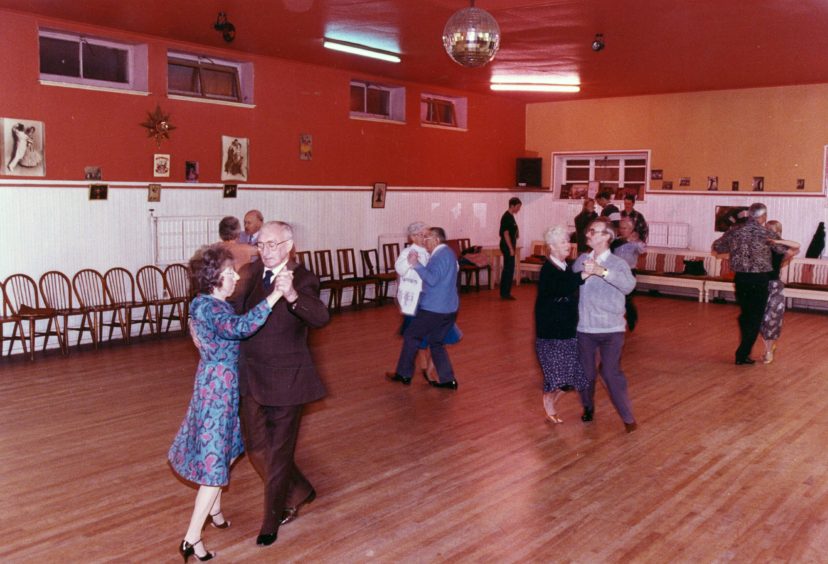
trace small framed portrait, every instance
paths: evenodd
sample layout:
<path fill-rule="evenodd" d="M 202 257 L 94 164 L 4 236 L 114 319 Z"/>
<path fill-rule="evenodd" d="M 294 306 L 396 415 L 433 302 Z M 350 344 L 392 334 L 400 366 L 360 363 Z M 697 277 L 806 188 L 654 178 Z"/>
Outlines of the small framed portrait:
<path fill-rule="evenodd" d="M 235 184 L 226 184 L 223 188 L 223 198 L 237 198 L 237 190 L 238 186 Z"/>
<path fill-rule="evenodd" d="M 249 139 L 230 136 L 222 136 L 222 162 L 221 181 L 232 180 L 247 181 L 249 172 Z"/>
<path fill-rule="evenodd" d="M 739 181 L 737 180 L 733 180 L 732 183 L 731 190 L 734 191 L 739 191 Z"/>
<path fill-rule="evenodd" d="M 662 181 L 662 190 L 673 190 L 673 181 L 671 180 L 666 180 Z"/>
<path fill-rule="evenodd" d="M 185 161 L 185 181 L 194 183 L 199 181 L 199 165 L 198 161 Z"/>
<path fill-rule="evenodd" d="M 764 191 L 764 177 L 758 176 L 753 177 L 752 184 L 752 190 L 756 192 L 760 192 Z"/>
<path fill-rule="evenodd" d="M 104 184 L 91 184 L 89 191 L 89 200 L 108 200 L 108 185 Z"/>
<path fill-rule="evenodd" d="M 300 155 L 299 153 L 300 160 L 312 160 L 312 135 L 308 134 L 301 134 L 300 137 Z"/>
<path fill-rule="evenodd" d="M 710 191 L 718 191 L 718 176 L 708 176 L 707 181 L 707 190 Z"/>
<path fill-rule="evenodd" d="M 747 218 L 747 206 L 716 206 L 714 223 L 715 231 L 720 232 L 726 232 L 734 226 L 745 222 Z"/>
<path fill-rule="evenodd" d="M 161 184 L 148 184 L 148 193 L 147 202 L 159 202 L 161 198 L 161 188 L 162 188 Z"/>
<path fill-rule="evenodd" d="M 374 184 L 372 193 L 372 197 L 371 208 L 384 208 L 385 206 L 387 188 L 387 184 L 379 182 Z"/>
<path fill-rule="evenodd" d="M 170 154 L 154 154 L 153 161 L 153 177 L 170 177 Z"/>
<path fill-rule="evenodd" d="M 100 166 L 84 166 L 84 180 L 102 180 L 102 170 Z"/>
<path fill-rule="evenodd" d="M 652 169 L 651 172 L 651 180 L 662 180 L 663 178 L 663 170 L 661 169 Z"/>
<path fill-rule="evenodd" d="M 2 138 L 0 138 L 0 145 L 3 161 L 0 167 L 0 174 L 16 176 L 45 176 L 45 135 L 43 122 L 13 118 L 0 118 L 2 126 Z"/>
<path fill-rule="evenodd" d="M 802 179 L 797 179 L 796 188 L 798 190 L 804 190 L 805 188 L 805 180 L 804 178 Z"/>
<path fill-rule="evenodd" d="M 679 187 L 690 187 L 691 183 L 691 178 L 689 177 L 680 177 Z"/>

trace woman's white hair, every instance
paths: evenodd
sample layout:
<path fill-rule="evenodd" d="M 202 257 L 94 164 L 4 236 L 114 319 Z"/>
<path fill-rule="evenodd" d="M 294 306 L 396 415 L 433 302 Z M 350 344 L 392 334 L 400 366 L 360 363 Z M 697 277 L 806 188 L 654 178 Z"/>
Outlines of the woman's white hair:
<path fill-rule="evenodd" d="M 547 245 L 550 245 L 570 240 L 570 235 L 566 227 L 561 225 L 556 225 L 547 229 L 544 234 L 544 240 Z"/>

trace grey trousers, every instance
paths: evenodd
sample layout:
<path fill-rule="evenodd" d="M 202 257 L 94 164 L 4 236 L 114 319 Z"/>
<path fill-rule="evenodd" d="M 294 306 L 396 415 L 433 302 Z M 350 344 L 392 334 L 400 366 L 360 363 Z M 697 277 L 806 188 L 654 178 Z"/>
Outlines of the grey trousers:
<path fill-rule="evenodd" d="M 633 423 L 635 420 L 628 395 L 626 378 L 620 366 L 621 353 L 623 348 L 625 334 L 621 332 L 613 333 L 587 333 L 577 332 L 577 339 L 580 358 L 586 376 L 590 383 L 586 389 L 580 392 L 581 401 L 584 408 L 594 409 L 594 402 L 596 371 L 596 352 L 600 352 L 601 367 L 600 373 L 608 391 L 612 403 L 622 420 L 626 423 Z"/>

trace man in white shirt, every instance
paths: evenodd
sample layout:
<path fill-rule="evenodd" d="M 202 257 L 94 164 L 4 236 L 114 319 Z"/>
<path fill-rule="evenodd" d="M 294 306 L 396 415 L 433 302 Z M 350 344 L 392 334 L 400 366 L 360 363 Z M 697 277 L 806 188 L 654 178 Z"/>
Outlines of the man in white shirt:
<path fill-rule="evenodd" d="M 239 236 L 238 242 L 253 245 L 257 243 L 259 236 L 259 232 L 263 224 L 263 214 L 258 210 L 254 209 L 247 212 L 244 217 L 243 223 L 244 227 L 244 232 Z"/>

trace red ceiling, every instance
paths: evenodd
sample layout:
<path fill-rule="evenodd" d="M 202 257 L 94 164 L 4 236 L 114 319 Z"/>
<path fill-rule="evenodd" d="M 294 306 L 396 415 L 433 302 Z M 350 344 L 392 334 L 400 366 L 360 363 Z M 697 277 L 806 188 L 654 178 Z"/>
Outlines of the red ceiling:
<path fill-rule="evenodd" d="M 0 8 L 28 12 L 249 53 L 280 57 L 396 79 L 487 93 L 491 73 L 552 74 L 577 74 L 583 87 L 579 94 L 503 94 L 529 101 L 556 100 L 828 82 L 828 0 L 477 0 L 476 6 L 491 12 L 502 29 L 501 49 L 495 60 L 483 69 L 466 69 L 452 62 L 441 47 L 442 27 L 453 12 L 470 4 L 459 0 L 0 0 Z M 398 65 L 327 51 L 320 44 L 327 34 L 401 53 L 402 63 Z M 218 12 L 222 10 L 236 27 L 236 41 L 227 45 L 212 27 Z M 604 33 L 606 49 L 595 53 L 589 47 L 596 33 Z"/>

